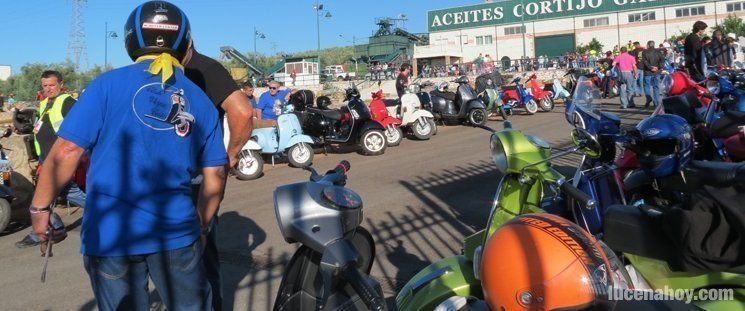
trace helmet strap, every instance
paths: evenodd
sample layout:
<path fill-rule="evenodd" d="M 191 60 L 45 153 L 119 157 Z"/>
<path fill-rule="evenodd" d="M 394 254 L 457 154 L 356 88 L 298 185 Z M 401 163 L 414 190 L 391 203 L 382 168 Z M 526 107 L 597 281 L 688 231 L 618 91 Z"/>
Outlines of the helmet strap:
<path fill-rule="evenodd" d="M 138 58 L 135 62 L 138 63 L 147 60 L 152 60 L 152 62 L 147 70 L 149 72 L 154 75 L 161 74 L 162 87 L 173 76 L 174 72 L 174 67 L 177 67 L 184 71 L 184 66 L 179 62 L 180 61 L 168 53 L 162 53 L 158 55 L 145 55 Z"/>

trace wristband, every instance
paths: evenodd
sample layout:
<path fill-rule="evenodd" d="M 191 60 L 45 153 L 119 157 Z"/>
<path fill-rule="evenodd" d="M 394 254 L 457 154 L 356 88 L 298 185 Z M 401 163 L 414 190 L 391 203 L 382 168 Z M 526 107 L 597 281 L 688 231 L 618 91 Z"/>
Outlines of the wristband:
<path fill-rule="evenodd" d="M 208 236 L 210 234 L 211 230 L 211 226 L 208 226 L 201 228 L 201 234 L 205 236 Z"/>
<path fill-rule="evenodd" d="M 29 208 L 29 213 L 33 215 L 35 214 L 48 213 L 50 212 L 50 208 L 47 206 L 42 208 L 38 208 L 31 206 Z"/>

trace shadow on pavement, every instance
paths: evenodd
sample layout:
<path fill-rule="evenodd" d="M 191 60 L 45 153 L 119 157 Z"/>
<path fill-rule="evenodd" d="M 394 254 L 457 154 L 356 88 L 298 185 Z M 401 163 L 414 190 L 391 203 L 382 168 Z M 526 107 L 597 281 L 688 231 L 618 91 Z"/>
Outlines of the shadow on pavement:
<path fill-rule="evenodd" d="M 484 227 L 492 204 L 493 195 L 498 185 L 499 179 L 493 164 L 487 161 L 480 161 L 475 163 L 460 165 L 453 169 L 446 169 L 441 172 L 417 177 L 413 180 L 400 181 L 401 185 L 413 193 L 423 203 L 419 206 L 405 205 L 403 214 L 395 215 L 388 211 L 384 219 L 374 222 L 368 218 L 366 227 L 370 228 L 377 245 L 383 245 L 383 249 L 377 249 L 376 265 L 383 275 L 378 277 L 385 292 L 389 294 L 398 292 L 403 285 L 416 273 L 430 263 L 445 257 L 460 253 L 463 238 Z M 395 269 L 389 267 L 380 260 L 387 260 Z"/>

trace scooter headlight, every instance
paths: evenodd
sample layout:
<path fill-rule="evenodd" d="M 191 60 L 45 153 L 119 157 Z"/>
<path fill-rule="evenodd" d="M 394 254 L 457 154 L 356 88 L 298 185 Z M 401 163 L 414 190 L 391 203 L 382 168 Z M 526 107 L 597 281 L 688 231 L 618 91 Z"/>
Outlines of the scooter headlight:
<path fill-rule="evenodd" d="M 506 173 L 508 166 L 507 156 L 501 141 L 496 134 L 492 134 L 490 142 L 490 146 L 492 158 L 496 166 L 497 171 L 503 174 Z"/>

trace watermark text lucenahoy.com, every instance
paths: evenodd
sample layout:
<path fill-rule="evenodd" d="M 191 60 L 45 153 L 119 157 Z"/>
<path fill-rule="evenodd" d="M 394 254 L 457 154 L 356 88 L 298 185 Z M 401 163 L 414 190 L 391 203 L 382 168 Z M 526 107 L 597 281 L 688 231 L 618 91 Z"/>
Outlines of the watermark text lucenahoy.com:
<path fill-rule="evenodd" d="M 655 300 L 659 301 L 664 300 L 678 300 L 689 304 L 696 301 L 722 301 L 734 299 L 734 290 L 730 288 L 691 289 L 687 289 L 671 288 L 666 286 L 659 289 L 636 290 L 620 288 L 608 288 L 608 296 L 609 300 L 625 300 L 650 301 Z"/>

